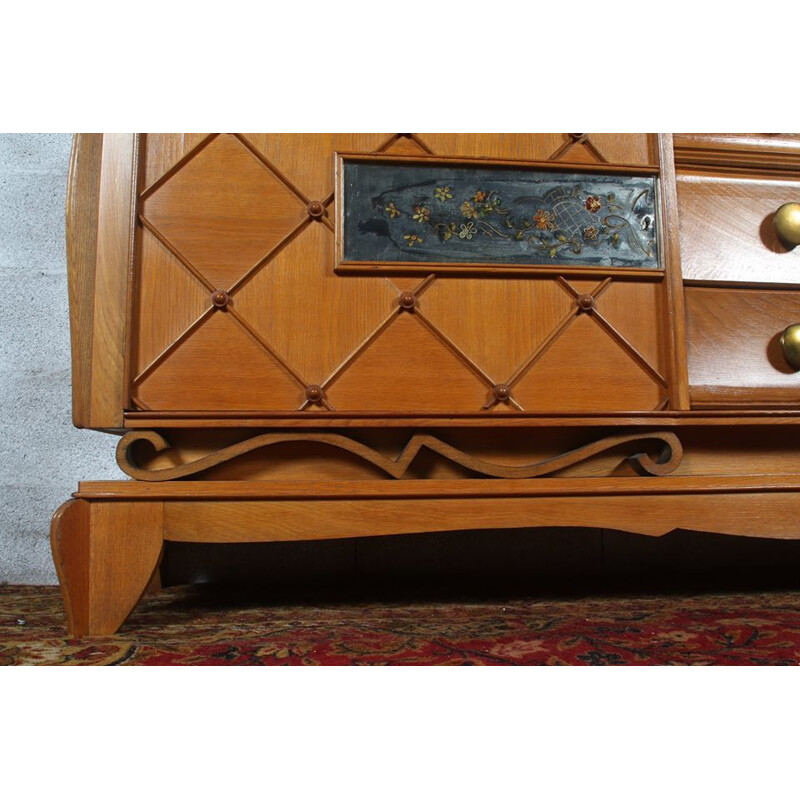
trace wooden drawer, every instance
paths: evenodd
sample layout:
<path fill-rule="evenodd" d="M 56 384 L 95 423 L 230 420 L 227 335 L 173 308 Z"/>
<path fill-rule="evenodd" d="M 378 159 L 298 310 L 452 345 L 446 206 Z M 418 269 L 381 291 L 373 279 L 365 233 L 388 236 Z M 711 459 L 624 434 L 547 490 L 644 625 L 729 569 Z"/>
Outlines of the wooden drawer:
<path fill-rule="evenodd" d="M 791 249 L 780 241 L 774 227 L 774 211 L 784 203 L 800 201 L 800 180 L 795 176 L 763 178 L 759 177 L 709 175 L 694 173 L 679 174 L 677 188 L 679 206 L 682 267 L 684 280 L 761 283 L 800 284 L 800 248 Z"/>
<path fill-rule="evenodd" d="M 692 406 L 699 408 L 746 407 L 791 407 L 800 403 L 800 374 L 791 368 L 783 356 L 780 344 L 780 335 L 787 326 L 800 321 L 800 292 L 789 290 L 738 289 L 694 286 L 686 288 L 686 295 L 689 377 Z"/>

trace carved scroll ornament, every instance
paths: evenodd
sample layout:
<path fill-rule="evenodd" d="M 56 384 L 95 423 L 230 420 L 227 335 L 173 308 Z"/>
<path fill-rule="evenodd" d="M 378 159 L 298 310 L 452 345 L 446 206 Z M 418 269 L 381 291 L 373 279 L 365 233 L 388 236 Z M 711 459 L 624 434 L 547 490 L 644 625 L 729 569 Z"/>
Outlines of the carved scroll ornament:
<path fill-rule="evenodd" d="M 674 433 L 663 431 L 613 435 L 553 457 L 522 465 L 506 465 L 490 462 L 469 454 L 428 434 L 415 434 L 396 458 L 391 458 L 358 441 L 337 433 L 265 433 L 229 446 L 191 462 L 172 467 L 153 469 L 139 467 L 132 452 L 133 446 L 141 442 L 148 442 L 157 453 L 170 449 L 170 443 L 156 431 L 132 431 L 122 437 L 117 448 L 117 461 L 123 472 L 139 481 L 166 481 L 194 475 L 253 451 L 280 443 L 295 442 L 313 442 L 328 445 L 353 454 L 397 479 L 403 478 L 420 450 L 427 449 L 454 463 L 487 477 L 522 479 L 544 476 L 581 462 L 620 445 L 635 442 L 642 445 L 643 450 L 627 457 L 633 468 L 642 475 L 666 475 L 675 470 L 682 458 L 683 450 L 678 438 Z M 643 449 L 645 444 L 661 446 L 655 459 Z"/>

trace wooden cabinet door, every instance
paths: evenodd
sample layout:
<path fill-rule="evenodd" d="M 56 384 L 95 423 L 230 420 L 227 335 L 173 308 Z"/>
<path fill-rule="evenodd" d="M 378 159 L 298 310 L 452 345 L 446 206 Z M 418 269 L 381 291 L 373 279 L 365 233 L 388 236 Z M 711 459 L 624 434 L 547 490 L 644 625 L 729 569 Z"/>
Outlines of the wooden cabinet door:
<path fill-rule="evenodd" d="M 253 415 L 339 414 L 393 416 L 427 416 L 651 411 L 668 407 L 672 383 L 670 305 L 664 270 L 636 271 L 578 265 L 527 270 L 443 272 L 392 268 L 344 274 L 336 271 L 335 153 L 379 153 L 397 157 L 514 160 L 600 172 L 626 165 L 661 176 L 657 138 L 643 134 L 422 134 L 149 134 L 140 136 L 129 367 L 129 411 Z"/>

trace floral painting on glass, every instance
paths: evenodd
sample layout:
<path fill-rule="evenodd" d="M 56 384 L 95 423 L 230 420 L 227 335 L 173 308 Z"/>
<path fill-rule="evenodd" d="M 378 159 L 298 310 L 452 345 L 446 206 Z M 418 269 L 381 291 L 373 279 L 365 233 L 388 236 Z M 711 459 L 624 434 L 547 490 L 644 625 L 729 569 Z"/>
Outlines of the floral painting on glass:
<path fill-rule="evenodd" d="M 403 262 L 556 265 L 659 268 L 655 176 L 562 172 L 518 168 L 374 161 L 344 161 L 343 204 L 343 261 L 355 263 Z"/>

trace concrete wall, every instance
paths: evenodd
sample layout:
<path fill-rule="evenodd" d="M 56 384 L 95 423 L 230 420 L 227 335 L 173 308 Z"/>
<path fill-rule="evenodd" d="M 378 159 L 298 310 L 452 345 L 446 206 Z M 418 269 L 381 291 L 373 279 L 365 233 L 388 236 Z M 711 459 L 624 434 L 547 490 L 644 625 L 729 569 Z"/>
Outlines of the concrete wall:
<path fill-rule="evenodd" d="M 56 583 L 49 547 L 49 522 L 53 512 L 77 488 L 77 480 L 123 477 L 113 461 L 116 437 L 71 427 L 69 326 L 64 233 L 64 212 L 71 134 L 0 134 L 0 379 L 0 583 Z"/>

